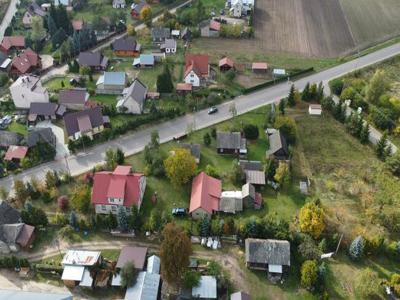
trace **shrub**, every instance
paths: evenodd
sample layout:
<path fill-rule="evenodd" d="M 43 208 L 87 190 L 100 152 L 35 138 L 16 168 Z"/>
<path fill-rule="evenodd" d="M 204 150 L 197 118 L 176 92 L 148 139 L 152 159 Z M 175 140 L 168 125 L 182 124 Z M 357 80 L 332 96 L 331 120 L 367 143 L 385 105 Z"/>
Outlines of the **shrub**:
<path fill-rule="evenodd" d="M 318 268 L 317 261 L 315 260 L 308 260 L 303 263 L 303 264 L 301 268 L 301 285 L 305 288 L 309 290 L 310 290 L 314 289 L 318 279 Z"/>
<path fill-rule="evenodd" d="M 216 168 L 213 166 L 209 164 L 208 164 L 205 169 L 205 173 L 210 176 L 213 177 L 219 178 L 220 177 L 218 172 L 217 168 Z"/>
<path fill-rule="evenodd" d="M 259 135 L 259 130 L 257 126 L 252 124 L 249 124 L 245 125 L 243 130 L 245 135 L 246 139 L 253 140 L 254 140 L 258 139 Z"/>
<path fill-rule="evenodd" d="M 338 78 L 329 82 L 329 85 L 332 93 L 339 96 L 342 92 L 344 85 L 344 83 L 342 79 Z"/>

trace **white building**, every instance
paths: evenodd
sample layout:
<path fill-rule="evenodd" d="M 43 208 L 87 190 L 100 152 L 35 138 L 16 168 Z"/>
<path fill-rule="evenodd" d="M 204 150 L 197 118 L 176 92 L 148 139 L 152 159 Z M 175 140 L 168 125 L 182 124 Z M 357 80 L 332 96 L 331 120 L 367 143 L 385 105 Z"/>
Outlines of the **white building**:
<path fill-rule="evenodd" d="M 125 8 L 126 6 L 126 1 L 124 0 L 113 0 L 112 6 L 114 7 L 112 8 Z"/>
<path fill-rule="evenodd" d="M 234 17 L 235 17 L 239 18 L 246 15 L 253 10 L 254 6 L 254 0 L 233 0 L 231 1 L 230 14 Z"/>
<path fill-rule="evenodd" d="M 160 49 L 166 53 L 167 54 L 175 54 L 177 49 L 177 43 L 175 39 L 165 39 L 165 41 L 162 45 L 161 43 Z"/>
<path fill-rule="evenodd" d="M 242 191 L 225 191 L 221 193 L 221 195 L 219 207 L 220 205 L 219 210 L 226 213 L 234 213 L 239 212 L 243 210 L 243 200 Z"/>
<path fill-rule="evenodd" d="M 309 107 L 309 115 L 311 115 L 320 116 L 322 113 L 322 106 L 318 104 L 310 104 Z"/>
<path fill-rule="evenodd" d="M 49 103 L 49 95 L 47 89 L 42 86 L 41 82 L 39 77 L 30 75 L 25 75 L 19 77 L 10 87 L 10 91 L 12 99 L 16 108 L 21 109 L 29 109 L 32 102 Z"/>
<path fill-rule="evenodd" d="M 123 91 L 122 96 L 118 101 L 116 105 L 117 110 L 121 112 L 135 114 L 142 114 L 147 94 L 147 88 L 139 79 L 135 79 L 133 83 L 127 88 Z"/>
<path fill-rule="evenodd" d="M 192 290 L 192 297 L 196 299 L 217 299 L 217 281 L 216 277 L 212 276 L 201 276 L 200 279 L 199 284 L 197 287 L 193 287 Z"/>

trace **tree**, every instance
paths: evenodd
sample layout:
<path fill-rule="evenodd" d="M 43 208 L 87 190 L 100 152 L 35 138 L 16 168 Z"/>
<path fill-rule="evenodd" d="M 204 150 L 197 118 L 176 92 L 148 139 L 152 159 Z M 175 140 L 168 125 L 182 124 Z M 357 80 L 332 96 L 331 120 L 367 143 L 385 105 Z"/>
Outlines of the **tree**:
<path fill-rule="evenodd" d="M 85 65 L 81 66 L 79 71 L 80 75 L 90 75 L 92 72 L 90 67 L 88 66 Z"/>
<path fill-rule="evenodd" d="M 310 100 L 311 96 L 310 91 L 310 84 L 308 81 L 304 88 L 302 92 L 301 100 L 306 102 Z"/>
<path fill-rule="evenodd" d="M 71 206 L 73 209 L 82 213 L 86 213 L 89 211 L 90 205 L 90 188 L 86 185 L 80 185 L 76 187 L 75 188 L 71 197 Z"/>
<path fill-rule="evenodd" d="M 191 289 L 198 286 L 200 282 L 201 273 L 194 271 L 188 271 L 186 272 L 185 272 L 183 280 L 183 286 L 188 289 Z"/>
<path fill-rule="evenodd" d="M 174 85 L 173 87 L 172 77 L 169 69 L 168 64 L 165 64 L 164 68 L 162 73 L 158 75 L 157 80 L 157 91 L 161 93 L 170 93 L 173 91 Z"/>
<path fill-rule="evenodd" d="M 387 133 L 385 132 L 381 137 L 377 144 L 376 145 L 375 151 L 378 158 L 384 161 L 388 155 L 388 148 Z"/>
<path fill-rule="evenodd" d="M 47 25 L 50 36 L 53 37 L 55 35 L 57 31 L 57 27 L 54 21 L 54 20 L 50 14 L 47 17 Z"/>
<path fill-rule="evenodd" d="M 59 28 L 56 33 L 52 36 L 51 40 L 52 44 L 52 49 L 54 50 L 58 48 L 67 38 L 68 37 L 66 33 L 63 28 Z"/>
<path fill-rule="evenodd" d="M 318 205 L 314 202 L 308 202 L 301 208 L 299 216 L 300 230 L 302 232 L 310 234 L 313 238 L 317 239 L 325 229 L 325 219 L 324 212 L 323 208 Z"/>
<path fill-rule="evenodd" d="M 344 81 L 340 78 L 336 78 L 338 79 L 333 79 L 333 80 L 329 82 L 329 85 L 332 93 L 338 96 L 340 95 L 342 91 L 344 86 Z"/>
<path fill-rule="evenodd" d="M 72 36 L 73 46 L 73 50 L 75 55 L 79 53 L 80 53 L 81 49 L 80 33 L 78 31 L 74 31 L 73 38 Z"/>
<path fill-rule="evenodd" d="M 151 6 L 147 6 L 143 8 L 140 13 L 140 20 L 142 20 L 148 28 L 150 28 L 152 23 L 152 9 L 149 7 Z"/>
<path fill-rule="evenodd" d="M 367 88 L 366 95 L 366 100 L 371 103 L 375 103 L 374 104 L 378 103 L 379 99 L 385 92 L 389 87 L 389 86 L 386 75 L 384 70 L 380 70 L 378 69 L 373 76 Z"/>
<path fill-rule="evenodd" d="M 21 217 L 24 223 L 34 226 L 47 226 L 48 224 L 48 219 L 45 213 L 42 209 L 31 206 L 30 206 L 21 211 Z"/>
<path fill-rule="evenodd" d="M 42 17 L 37 16 L 33 16 L 31 22 L 31 37 L 33 41 L 38 42 L 36 41 L 41 41 L 46 35 L 46 30 L 45 30 L 43 25 L 43 21 Z"/>
<path fill-rule="evenodd" d="M 308 235 L 304 235 L 302 242 L 300 243 L 298 247 L 298 251 L 304 259 L 309 260 L 315 260 L 319 259 L 322 253 L 318 246 L 316 244 L 314 240 Z"/>
<path fill-rule="evenodd" d="M 107 218 L 108 227 L 111 231 L 111 229 L 115 229 L 118 225 L 118 222 L 116 217 L 110 210 L 110 212 Z"/>
<path fill-rule="evenodd" d="M 188 182 L 194 175 L 196 171 L 197 165 L 195 159 L 188 150 L 184 149 L 175 149 L 174 154 L 169 156 L 164 162 L 165 171 L 171 182 L 176 186 L 182 185 Z"/>
<path fill-rule="evenodd" d="M 373 271 L 369 268 L 367 268 L 358 275 L 355 280 L 355 290 L 357 295 L 362 299 L 382 299 L 382 287 L 378 275 Z"/>
<path fill-rule="evenodd" d="M 125 288 L 131 287 L 132 286 L 136 283 L 138 272 L 138 271 L 135 267 L 134 263 L 130 261 L 126 263 L 125 263 L 120 272 L 121 282 L 121 286 Z"/>
<path fill-rule="evenodd" d="M 363 144 L 367 144 L 369 142 L 369 138 L 370 130 L 368 122 L 365 122 L 360 133 L 360 142 Z"/>
<path fill-rule="evenodd" d="M 113 148 L 108 148 L 106 151 L 105 156 L 106 168 L 109 170 L 113 170 L 119 165 L 125 164 L 124 163 L 124 152 L 119 148 L 118 147 L 115 151 Z"/>
<path fill-rule="evenodd" d="M 295 120 L 291 118 L 286 116 L 278 116 L 276 119 L 274 124 L 274 128 L 279 129 L 281 134 L 285 137 L 287 142 L 291 144 L 295 143 L 296 139 L 296 130 L 297 132 Z"/>
<path fill-rule="evenodd" d="M 55 171 L 48 171 L 45 176 L 45 180 L 46 188 L 49 189 L 54 188 L 52 187 L 57 187 L 59 184 L 60 183 L 57 172 Z"/>
<path fill-rule="evenodd" d="M 278 107 L 281 114 L 281 115 L 285 115 L 285 111 L 286 103 L 284 99 L 281 99 L 279 103 L 279 106 Z"/>
<path fill-rule="evenodd" d="M 131 230 L 139 230 L 141 226 L 142 221 L 137 207 L 136 205 L 133 205 L 131 209 L 131 213 L 128 218 L 128 228 Z"/>
<path fill-rule="evenodd" d="M 301 285 L 305 288 L 309 290 L 313 290 L 317 282 L 318 278 L 318 268 L 317 261 L 315 260 L 307 260 L 302 264 L 301 271 Z"/>
<path fill-rule="evenodd" d="M 400 176 L 400 153 L 398 152 L 397 152 L 393 155 L 388 157 L 385 162 L 387 167 L 394 175 L 399 176 Z"/>
<path fill-rule="evenodd" d="M 243 129 L 245 137 L 250 140 L 254 140 L 258 139 L 259 135 L 259 130 L 257 126 L 252 124 L 246 124 Z"/>
<path fill-rule="evenodd" d="M 244 174 L 243 170 L 236 159 L 232 162 L 232 166 L 231 179 L 235 184 L 242 184 L 242 182 L 244 179 Z"/>
<path fill-rule="evenodd" d="M 233 120 L 237 115 L 237 111 L 236 107 L 235 102 L 232 102 L 229 107 L 229 111 L 232 117 Z"/>
<path fill-rule="evenodd" d="M 150 217 L 148 221 L 148 230 L 154 232 L 159 230 L 161 226 L 161 214 L 159 210 L 157 209 L 153 209 L 151 212 Z"/>
<path fill-rule="evenodd" d="M 183 277 L 187 270 L 189 265 L 189 258 L 192 253 L 192 247 L 190 239 L 181 227 L 179 227 L 173 223 L 169 223 L 164 228 L 162 232 L 162 240 L 160 248 L 161 271 L 162 277 L 165 280 L 170 284 L 180 286 L 183 279 Z"/>
<path fill-rule="evenodd" d="M 394 291 L 397 296 L 400 296 L 400 275 L 395 273 L 391 275 L 390 284 Z"/>
<path fill-rule="evenodd" d="M 206 132 L 203 137 L 203 141 L 204 143 L 207 147 L 210 146 L 211 142 L 211 137 L 209 133 L 207 132 Z"/>
<path fill-rule="evenodd" d="M 296 105 L 295 92 L 296 92 L 294 84 L 291 87 L 287 100 L 288 105 L 291 107 L 295 106 Z"/>
<path fill-rule="evenodd" d="M 290 172 L 288 163 L 284 161 L 279 161 L 279 163 L 278 167 L 275 172 L 274 179 L 274 180 L 282 186 L 283 184 L 288 182 L 290 178 Z"/>
<path fill-rule="evenodd" d="M 26 199 L 29 198 L 30 195 L 29 195 L 25 185 L 22 180 L 14 180 L 14 186 L 13 184 L 14 190 L 14 197 L 17 202 L 21 205 L 23 205 L 24 204 Z"/>
<path fill-rule="evenodd" d="M 77 217 L 74 211 L 71 211 L 70 215 L 69 216 L 69 225 L 73 227 L 74 228 L 78 227 L 77 226 Z"/>
<path fill-rule="evenodd" d="M 4 201 L 8 199 L 9 193 L 7 189 L 3 186 L 1 186 L 0 189 L 0 200 L 3 200 Z"/>
<path fill-rule="evenodd" d="M 204 216 L 201 220 L 199 224 L 199 232 L 202 237 L 206 237 L 209 236 L 210 230 L 210 221 L 208 217 Z"/>
<path fill-rule="evenodd" d="M 57 200 L 58 206 L 58 208 L 62 211 L 68 210 L 67 209 L 69 205 L 69 198 L 67 196 L 63 195 L 64 196 L 60 196 Z"/>
<path fill-rule="evenodd" d="M 126 214 L 125 207 L 123 206 L 119 206 L 117 214 L 117 218 L 119 227 L 121 230 L 121 231 L 126 232 L 128 229 L 128 218 Z"/>
<path fill-rule="evenodd" d="M 128 24 L 127 27 L 127 34 L 130 36 L 136 36 L 136 31 L 134 25 L 130 24 Z"/>
<path fill-rule="evenodd" d="M 354 260 L 360 260 L 362 257 L 364 253 L 365 243 L 364 238 L 361 236 L 357 236 L 352 242 L 350 245 L 349 249 L 349 253 L 350 257 Z"/>

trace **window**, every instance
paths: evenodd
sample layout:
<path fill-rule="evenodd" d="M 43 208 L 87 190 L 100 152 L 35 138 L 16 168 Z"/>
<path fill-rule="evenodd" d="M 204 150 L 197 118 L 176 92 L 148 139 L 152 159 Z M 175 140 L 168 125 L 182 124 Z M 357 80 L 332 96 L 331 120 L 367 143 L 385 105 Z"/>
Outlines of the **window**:
<path fill-rule="evenodd" d="M 191 74 L 190 77 L 194 77 L 194 74 Z"/>
<path fill-rule="evenodd" d="M 117 211 L 117 208 L 114 204 L 112 207 L 111 205 L 111 209 L 113 212 Z"/>
<path fill-rule="evenodd" d="M 105 205 L 101 205 L 101 210 L 105 211 L 106 210 L 106 206 Z"/>

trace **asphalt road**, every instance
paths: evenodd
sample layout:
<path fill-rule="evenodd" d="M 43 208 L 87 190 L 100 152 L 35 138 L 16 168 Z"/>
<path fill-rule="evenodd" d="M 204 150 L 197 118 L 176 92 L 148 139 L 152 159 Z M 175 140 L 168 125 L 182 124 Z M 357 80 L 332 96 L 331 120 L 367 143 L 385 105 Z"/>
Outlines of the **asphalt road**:
<path fill-rule="evenodd" d="M 8 8 L 6 13 L 0 25 L 0 41 L 4 36 L 4 34 L 6 29 L 9 25 L 17 10 L 17 4 L 19 4 L 20 0 L 11 0 L 11 1 Z"/>
<path fill-rule="evenodd" d="M 72 175 L 78 175 L 90 170 L 96 165 L 103 163 L 105 150 L 110 147 L 113 148 L 119 147 L 124 151 L 126 155 L 131 155 L 142 151 L 144 147 L 150 140 L 150 133 L 154 130 L 158 130 L 161 142 L 166 142 L 186 133 L 188 126 L 195 124 L 195 129 L 201 129 L 232 118 L 229 108 L 234 101 L 238 114 L 243 114 L 250 111 L 270 103 L 277 102 L 282 98 L 287 96 L 291 85 L 287 83 L 282 83 L 277 85 L 264 89 L 258 91 L 254 93 L 238 97 L 231 101 L 222 104 L 218 106 L 219 112 L 213 115 L 208 115 L 206 109 L 192 114 L 186 115 L 170 121 L 161 123 L 130 133 L 115 140 L 94 147 L 89 149 L 84 153 L 80 153 L 73 155 L 61 160 L 51 162 L 25 171 L 19 174 L 7 177 L 0 180 L 0 184 L 10 190 L 14 179 L 24 180 L 28 180 L 33 176 L 41 180 L 49 170 L 66 171 L 68 161 L 68 166 Z M 303 89 L 307 82 L 326 82 L 334 78 L 339 77 L 347 73 L 389 58 L 400 53 L 400 44 L 396 44 L 343 64 L 309 76 L 305 77 L 294 82 L 297 88 Z"/>

